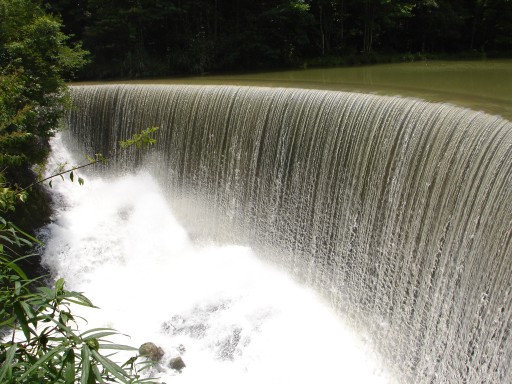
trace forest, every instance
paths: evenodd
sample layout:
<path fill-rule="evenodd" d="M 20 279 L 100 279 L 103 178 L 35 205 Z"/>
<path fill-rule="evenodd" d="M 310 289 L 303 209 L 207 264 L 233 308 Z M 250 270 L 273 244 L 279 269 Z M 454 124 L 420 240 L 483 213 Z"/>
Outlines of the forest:
<path fill-rule="evenodd" d="M 428 58 L 473 58 L 510 56 L 512 52 L 512 0 L 215 0 L 47 0 L 46 5 L 47 11 L 61 18 L 66 32 L 75 41 L 82 41 L 84 48 L 90 52 L 90 64 L 79 74 L 82 79 L 127 78 L 211 73 L 325 65 L 351 65 L 390 61 L 407 61 Z"/>

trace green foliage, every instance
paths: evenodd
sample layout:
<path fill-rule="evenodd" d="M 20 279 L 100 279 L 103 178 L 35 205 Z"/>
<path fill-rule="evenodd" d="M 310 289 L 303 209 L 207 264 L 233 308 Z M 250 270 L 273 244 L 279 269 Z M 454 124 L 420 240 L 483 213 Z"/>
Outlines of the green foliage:
<path fill-rule="evenodd" d="M 93 156 L 86 156 L 87 160 L 84 164 L 71 166 L 66 163 L 58 164 L 57 168 L 54 173 L 49 176 L 45 177 L 40 176 L 37 180 L 24 188 L 14 187 L 8 185 L 2 172 L 0 170 L 0 212 L 4 212 L 7 210 L 13 210 L 17 201 L 24 202 L 28 196 L 28 192 L 35 186 L 48 181 L 51 189 L 53 179 L 59 177 L 64 181 L 64 175 L 68 175 L 71 182 L 76 179 L 79 185 L 83 185 L 85 181 L 81 176 L 75 176 L 77 170 L 89 167 L 98 163 L 108 163 L 108 158 L 98 153 Z M 147 147 L 156 143 L 156 139 L 152 135 L 159 130 L 159 127 L 150 127 L 143 130 L 139 133 L 135 133 L 132 137 L 124 141 L 118 142 L 123 149 L 134 146 L 138 149 Z M 2 211 L 2 206 L 6 206 L 6 210 Z"/>
<path fill-rule="evenodd" d="M 129 359 L 124 366 L 112 361 L 112 352 L 127 351 L 136 351 L 135 348 L 110 342 L 108 338 L 119 333 L 111 329 L 101 328 L 79 331 L 71 306 L 75 305 L 95 307 L 82 293 L 65 290 L 63 279 L 56 280 L 53 287 L 42 286 L 38 280 L 31 280 L 17 264 L 18 260 L 12 260 L 9 253 L 10 246 L 29 245 L 36 240 L 23 233 L 11 223 L 0 218 L 0 276 L 0 326 L 11 330 L 9 337 L 5 336 L 0 345 L 0 383 L 81 383 L 85 384 L 106 382 L 113 383 L 136 383 L 151 382 L 151 379 L 140 379 L 140 371 L 145 366 L 134 364 L 135 358 Z"/>
<path fill-rule="evenodd" d="M 373 54 L 386 55 L 449 53 L 458 54 L 469 52 L 493 52 L 512 53 L 512 2 L 508 0 L 274 0 L 264 1 L 242 0 L 233 1 L 191 0 L 187 1 L 167 0 L 90 0 L 72 3 L 65 0 L 50 0 L 51 9 L 65 19 L 68 29 L 84 40 L 84 46 L 92 52 L 94 61 L 87 69 L 86 75 L 97 78 L 160 76 L 180 73 L 205 73 L 213 71 L 245 70 L 300 65 L 304 59 L 320 56 L 339 56 L 341 64 L 354 62 L 348 57 Z M 355 63 L 365 61 L 359 58 Z"/>
<path fill-rule="evenodd" d="M 0 171 L 0 214 L 4 214 L 10 211 L 14 211 L 16 204 L 25 202 L 27 198 L 27 191 L 20 191 L 10 188 L 5 179 L 4 175 Z M 4 219 L 0 217 L 0 219 Z"/>
<path fill-rule="evenodd" d="M 76 171 L 85 168 L 89 167 L 98 163 L 108 163 L 108 158 L 101 154 L 98 153 L 93 156 L 86 156 L 87 160 L 84 164 L 71 166 L 66 163 L 59 164 L 56 171 L 48 177 L 40 178 L 28 186 L 23 188 L 16 188 L 12 190 L 9 188 L 4 188 L 6 196 L 14 196 L 19 199 L 21 198 L 26 199 L 26 195 L 29 190 L 36 185 L 49 181 L 50 189 L 52 186 L 52 180 L 57 177 L 60 177 L 64 181 L 64 175 L 68 175 L 71 182 L 75 180 Z M 143 130 L 139 133 L 135 133 L 132 137 L 124 141 L 118 142 L 123 149 L 134 146 L 138 149 L 141 149 L 156 143 L 156 139 L 152 135 L 159 130 L 159 127 L 150 127 Z M 82 177 L 77 176 L 76 179 L 79 185 L 83 185 L 85 181 Z M 0 186 L 2 179 L 2 174 L 0 171 Z"/>
<path fill-rule="evenodd" d="M 289 2 L 289 6 L 292 8 L 294 8 L 300 11 L 306 12 L 310 10 L 310 5 L 304 2 L 306 1 L 302 0 L 294 0 L 296 1 L 291 1 Z"/>
<path fill-rule="evenodd" d="M 30 91 L 36 93 L 60 89 L 63 84 L 62 79 L 68 77 L 77 69 L 86 63 L 86 52 L 82 50 L 80 44 L 70 45 L 68 36 L 61 31 L 62 26 L 60 20 L 54 16 L 45 13 L 37 0 L 1 0 L 0 5 L 0 17 L 2 21 L 0 28 L 0 59 L 5 70 L 24 68 L 24 74 L 34 83 Z"/>
<path fill-rule="evenodd" d="M 57 177 L 60 177 L 64 181 L 64 175 L 68 174 L 71 182 L 74 182 L 75 178 L 76 171 L 83 168 L 89 167 L 95 164 L 100 163 L 105 163 L 109 160 L 101 154 L 95 154 L 94 157 L 87 156 L 87 162 L 80 165 L 70 166 L 66 163 L 58 164 L 57 170 L 51 175 L 47 177 L 41 177 L 28 186 L 18 190 L 17 189 L 17 193 L 25 192 L 29 190 L 34 186 L 49 181 L 49 187 L 52 188 L 52 180 Z M 81 177 L 76 177 L 77 181 L 79 185 L 83 185 L 85 180 Z"/>
<path fill-rule="evenodd" d="M 45 139 L 53 134 L 59 120 L 70 103 L 64 80 L 87 62 L 85 51 L 77 44 L 70 45 L 69 37 L 62 33 L 60 20 L 54 16 L 46 14 L 37 0 L 0 0 L 0 168 L 27 167 L 32 163 L 42 161 L 46 154 Z"/>
<path fill-rule="evenodd" d="M 124 141 L 120 141 L 121 148 L 126 148 L 135 145 L 137 149 L 154 144 L 157 141 L 151 135 L 157 131 L 158 131 L 159 127 L 150 127 L 143 130 L 138 134 L 134 134 L 133 137 Z"/>
<path fill-rule="evenodd" d="M 35 142 L 33 134 L 28 131 L 33 123 L 35 116 L 34 107 L 27 104 L 23 105 L 23 82 L 18 74 L 15 73 L 10 75 L 0 76 L 0 166 L 7 167 L 20 166 L 29 162 L 29 158 L 34 160 L 38 155 L 38 151 L 32 146 Z"/>

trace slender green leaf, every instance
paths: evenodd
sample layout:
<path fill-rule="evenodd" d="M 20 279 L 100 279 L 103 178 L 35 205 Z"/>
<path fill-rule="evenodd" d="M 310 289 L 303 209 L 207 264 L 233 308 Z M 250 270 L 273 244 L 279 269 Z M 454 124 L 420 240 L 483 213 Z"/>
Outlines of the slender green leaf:
<path fill-rule="evenodd" d="M 23 260 L 27 260 L 33 257 L 35 257 L 39 255 L 35 253 L 31 253 L 33 254 L 27 254 L 19 257 L 15 259 L 9 258 L 9 261 L 16 263 L 18 263 Z"/>
<path fill-rule="evenodd" d="M 4 322 L 0 322 L 0 327 L 9 326 L 9 327 L 15 322 L 16 318 L 16 316 L 13 316 L 9 318 L 8 319 L 3 321 Z"/>
<path fill-rule="evenodd" d="M 64 368 L 64 372 L 65 384 L 73 384 L 75 379 L 76 370 L 75 369 L 75 354 L 73 349 L 69 349 L 63 364 Z"/>
<path fill-rule="evenodd" d="M 57 325 L 61 332 L 63 332 L 68 336 L 66 337 L 71 338 L 74 340 L 78 340 L 78 338 L 75 334 L 73 330 L 69 327 L 65 325 L 61 322 L 50 316 L 45 317 Z"/>
<path fill-rule="evenodd" d="M 102 375 L 99 370 L 97 366 L 94 363 L 91 367 L 91 369 L 94 375 L 89 377 L 89 383 L 87 384 L 96 384 L 94 380 L 95 377 L 97 379 L 100 384 L 104 384 L 105 382 L 103 379 Z"/>
<path fill-rule="evenodd" d="M 13 306 L 14 312 L 23 332 L 27 342 L 29 342 L 31 338 L 31 330 L 28 324 L 27 318 L 25 313 L 22 308 L 21 304 L 19 302 L 15 302 Z"/>
<path fill-rule="evenodd" d="M 93 308 L 97 308 L 88 298 L 81 293 L 72 291 L 63 291 L 61 297 L 72 303 L 73 303 L 84 306 Z"/>
<path fill-rule="evenodd" d="M 33 308 L 28 304 L 26 300 L 22 301 L 20 303 L 25 313 L 29 316 L 27 320 L 33 322 L 35 317 L 35 313 Z M 28 295 L 27 297 L 33 297 L 32 295 Z M 36 334 L 35 330 L 33 333 Z"/>
<path fill-rule="evenodd" d="M 91 350 L 92 355 L 105 369 L 118 379 L 124 383 L 130 383 L 129 377 L 125 371 L 115 363 L 109 359 L 103 356 L 95 350 Z"/>
<path fill-rule="evenodd" d="M 13 271 L 24 280 L 29 280 L 27 276 L 24 272 L 17 264 L 13 262 L 9 262 L 6 266 Z"/>
<path fill-rule="evenodd" d="M 9 381 L 4 379 L 10 379 L 12 375 L 12 368 L 13 364 L 12 364 L 16 351 L 19 345 L 15 343 L 7 350 L 5 358 L 0 369 L 0 383 L 3 383 Z"/>
<path fill-rule="evenodd" d="M 20 378 L 21 379 L 27 378 L 32 372 L 38 369 L 55 355 L 64 352 L 66 349 L 66 347 L 62 345 L 58 345 L 49 351 L 39 359 L 32 365 L 30 367 Z"/>
<path fill-rule="evenodd" d="M 97 339 L 108 336 L 120 334 L 116 331 L 110 330 L 112 331 L 107 331 L 95 333 L 87 336 L 87 337 L 84 338 L 84 340 Z"/>
<path fill-rule="evenodd" d="M 64 289 L 64 280 L 65 279 L 62 278 L 58 279 L 55 283 L 55 289 L 60 291 Z"/>
<path fill-rule="evenodd" d="M 86 384 L 89 382 L 90 368 L 91 368 L 90 361 L 90 352 L 89 348 L 86 343 L 82 346 L 81 353 L 82 367 L 81 380 L 81 384 Z"/>
<path fill-rule="evenodd" d="M 38 291 L 40 291 L 42 295 L 43 294 L 45 298 L 50 299 L 54 299 L 56 295 L 55 290 L 47 287 L 42 286 L 44 287 L 38 287 Z"/>
<path fill-rule="evenodd" d="M 6 236 L 0 235 L 0 240 L 2 240 L 2 242 L 6 242 L 10 244 L 14 243 L 13 242 L 11 238 Z M 1 251 L 4 252 L 4 248 L 3 244 L 0 244 L 0 245 L 2 248 L 1 247 Z"/>
<path fill-rule="evenodd" d="M 43 243 L 41 241 L 25 232 L 20 229 L 15 225 L 13 223 L 9 223 L 12 228 L 17 232 L 21 234 L 28 240 L 30 245 L 31 245 L 30 241 L 39 245 L 43 245 Z"/>
<path fill-rule="evenodd" d="M 94 329 L 90 329 L 80 334 L 80 338 L 81 337 L 85 339 L 85 336 L 89 334 L 94 332 L 107 331 L 116 331 L 111 328 L 92 328 Z M 117 331 L 116 332 L 117 334 Z"/>
<path fill-rule="evenodd" d="M 138 349 L 130 346 L 118 344 L 111 343 L 113 344 L 107 343 L 109 344 L 99 344 L 99 348 L 102 349 L 124 350 L 127 351 L 138 351 Z"/>

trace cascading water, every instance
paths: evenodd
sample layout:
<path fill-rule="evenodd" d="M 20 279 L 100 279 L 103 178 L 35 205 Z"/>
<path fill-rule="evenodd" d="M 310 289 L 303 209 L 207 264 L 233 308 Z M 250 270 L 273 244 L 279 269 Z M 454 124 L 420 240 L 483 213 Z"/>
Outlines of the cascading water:
<path fill-rule="evenodd" d="M 512 248 L 512 125 L 508 120 L 444 104 L 434 104 L 418 100 L 324 91 L 211 86 L 116 86 L 74 86 L 71 94 L 78 108 L 69 115 L 68 123 L 74 147 L 88 153 L 103 152 L 114 157 L 120 170 L 143 164 L 158 180 L 179 220 L 195 236 L 248 245 L 324 295 L 351 327 L 365 334 L 398 380 L 407 383 L 456 382 L 512 382 L 510 332 L 512 324 Z M 144 156 L 137 152 L 118 153 L 117 142 L 149 126 L 160 126 L 156 147 Z"/>
<path fill-rule="evenodd" d="M 73 313 L 87 319 L 87 324 L 81 324 L 81 330 L 104 327 L 114 328 L 131 336 L 112 341 L 137 346 L 150 341 L 163 348 L 165 354 L 158 369 L 146 373 L 166 383 L 195 383 L 204 382 L 230 384 L 247 383 L 310 383 L 319 379 L 322 383 L 359 382 L 383 384 L 388 382 L 364 340 L 355 336 L 312 291 L 299 286 L 283 273 L 263 263 L 246 247 L 231 245 L 198 244 L 192 241 L 173 215 L 160 189 L 148 173 L 141 173 L 110 178 L 88 177 L 84 186 L 80 187 L 67 181 L 54 180 L 52 191 L 60 206 L 56 221 L 46 228 L 46 244 L 43 261 L 51 271 L 65 278 L 68 288 L 83 292 L 101 309 L 73 308 Z M 57 136 L 53 144 L 52 163 L 74 162 Z M 178 356 L 184 360 L 186 367 L 180 374 L 167 366 L 170 359 Z M 135 354 L 128 353 L 112 358 L 122 363 Z"/>

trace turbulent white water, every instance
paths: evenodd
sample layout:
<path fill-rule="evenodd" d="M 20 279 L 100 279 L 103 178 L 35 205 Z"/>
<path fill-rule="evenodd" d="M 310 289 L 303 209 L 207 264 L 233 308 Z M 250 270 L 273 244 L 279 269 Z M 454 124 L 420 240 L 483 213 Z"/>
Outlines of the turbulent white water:
<path fill-rule="evenodd" d="M 180 354 L 187 366 L 180 374 L 170 369 L 164 369 L 158 374 L 162 381 L 177 383 L 383 383 L 388 382 L 363 341 L 363 335 L 356 335 L 346 328 L 313 291 L 298 285 L 283 273 L 261 262 L 249 248 L 233 245 L 195 244 L 175 218 L 158 186 L 149 174 L 143 172 L 116 178 L 87 178 L 84 187 L 65 181 L 54 182 L 53 190 L 57 211 L 54 222 L 46 228 L 47 238 L 43 261 L 56 276 L 65 278 L 68 289 L 84 292 L 100 309 L 86 311 L 78 309 L 89 321 L 88 327 L 112 327 L 132 337 L 121 342 L 135 346 L 147 341 L 155 342 L 165 350 L 164 362 Z M 53 144 L 53 163 L 74 162 L 58 137 Z"/>

